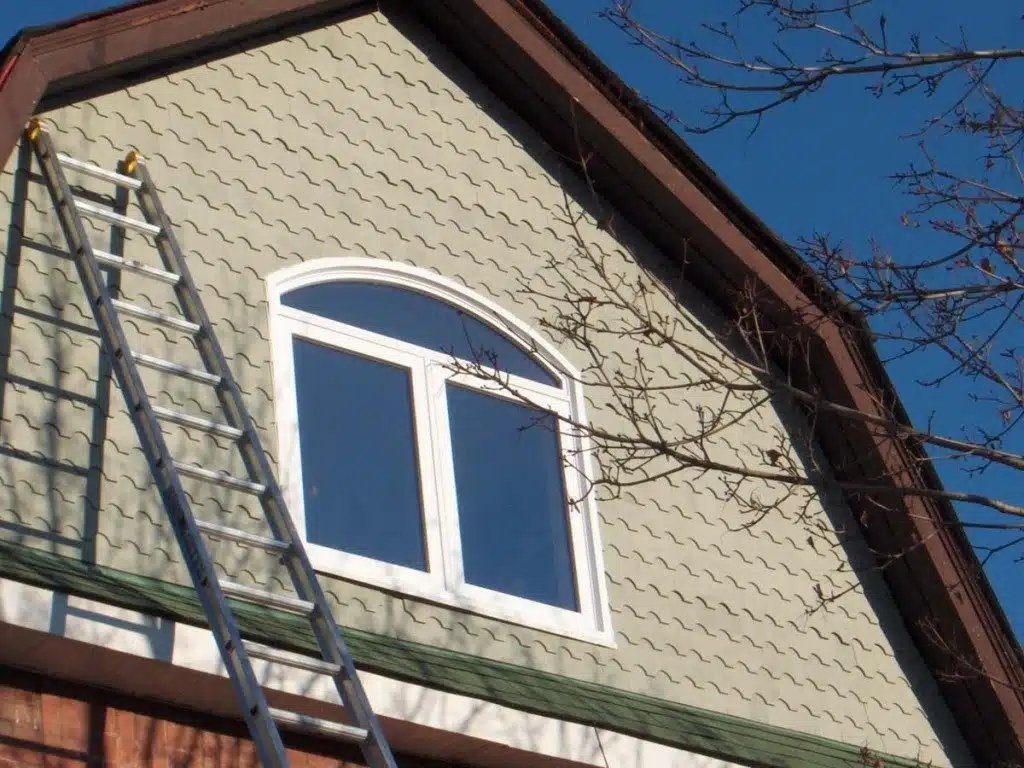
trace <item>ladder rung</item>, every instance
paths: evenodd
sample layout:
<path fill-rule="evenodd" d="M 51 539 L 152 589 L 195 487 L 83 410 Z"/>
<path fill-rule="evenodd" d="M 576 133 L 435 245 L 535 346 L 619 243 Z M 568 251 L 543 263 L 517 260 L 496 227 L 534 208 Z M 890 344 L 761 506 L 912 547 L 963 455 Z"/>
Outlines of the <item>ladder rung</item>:
<path fill-rule="evenodd" d="M 298 653 L 293 653 L 257 643 L 245 641 L 243 646 L 250 657 L 257 658 L 295 668 L 333 677 L 341 670 L 341 664 L 335 664 Z"/>
<path fill-rule="evenodd" d="M 136 317 L 147 320 L 151 322 L 191 333 L 197 333 L 201 330 L 201 326 L 186 319 L 113 298 L 112 303 L 118 311 Z"/>
<path fill-rule="evenodd" d="M 198 429 L 232 439 L 238 439 L 244 434 L 243 430 L 231 426 L 226 424 L 180 412 L 160 406 L 154 405 L 152 409 L 155 415 L 164 420 L 176 423 L 182 426 Z"/>
<path fill-rule="evenodd" d="M 97 260 L 105 266 L 132 272 L 137 274 L 155 279 L 175 286 L 182 279 L 179 275 L 143 263 L 135 260 L 126 259 L 101 250 L 94 249 L 94 254 Z"/>
<path fill-rule="evenodd" d="M 231 487 L 258 495 L 262 495 L 266 490 L 265 485 L 233 476 L 223 471 L 211 470 L 192 464 L 174 461 L 174 466 L 180 473 L 227 487 Z"/>
<path fill-rule="evenodd" d="M 282 553 L 289 549 L 289 545 L 285 542 L 271 538 L 249 533 L 241 530 L 204 521 L 196 520 L 197 527 L 212 538 L 233 541 L 246 546 L 271 552 Z"/>
<path fill-rule="evenodd" d="M 226 596 L 301 615 L 311 615 L 315 609 L 314 603 L 290 596 L 273 593 L 262 589 L 219 579 L 219 583 Z"/>
<path fill-rule="evenodd" d="M 141 189 L 142 182 L 138 179 L 120 174 L 84 161 L 79 160 L 58 152 L 57 158 L 61 165 L 75 170 L 98 179 L 110 182 L 119 186 L 134 190 Z"/>
<path fill-rule="evenodd" d="M 188 367 L 157 357 L 142 353 L 132 352 L 132 356 L 138 364 L 154 369 L 181 376 L 199 382 L 216 386 L 221 383 L 221 377 L 203 370 Z"/>
<path fill-rule="evenodd" d="M 270 715 L 278 723 L 309 732 L 344 739 L 352 742 L 359 743 L 366 741 L 368 734 L 366 729 L 348 725 L 334 721 L 310 716 L 274 708 L 269 708 Z"/>
<path fill-rule="evenodd" d="M 140 220 L 118 214 L 106 208 L 89 203 L 78 198 L 74 198 L 75 205 L 79 211 L 91 217 L 103 220 L 113 224 L 121 226 L 154 236 L 159 235 L 161 231 L 159 227 Z"/>

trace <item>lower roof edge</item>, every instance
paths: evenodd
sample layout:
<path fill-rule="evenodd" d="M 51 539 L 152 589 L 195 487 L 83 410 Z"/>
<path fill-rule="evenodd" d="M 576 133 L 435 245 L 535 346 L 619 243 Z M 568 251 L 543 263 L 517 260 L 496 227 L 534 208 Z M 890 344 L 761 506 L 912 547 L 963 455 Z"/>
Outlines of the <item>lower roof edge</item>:
<path fill-rule="evenodd" d="M 358 667 L 384 676 L 550 718 L 577 723 L 732 762 L 755 766 L 831 768 L 882 764 L 891 768 L 914 768 L 920 761 L 879 752 L 869 745 L 855 745 L 594 683 L 354 628 L 343 629 Z M 207 625 L 196 593 L 189 587 L 86 563 L 19 544 L 0 542 L 0 574 L 3 578 L 196 626 Z M 307 653 L 317 648 L 310 627 L 300 617 L 241 603 L 233 605 L 242 633 L 248 638 Z"/>

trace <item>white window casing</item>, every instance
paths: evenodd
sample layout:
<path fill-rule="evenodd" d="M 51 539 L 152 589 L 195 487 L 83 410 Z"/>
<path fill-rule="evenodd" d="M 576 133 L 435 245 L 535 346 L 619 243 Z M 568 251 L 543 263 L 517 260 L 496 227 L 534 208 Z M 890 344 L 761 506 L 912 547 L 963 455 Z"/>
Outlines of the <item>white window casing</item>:
<path fill-rule="evenodd" d="M 588 440 L 563 420 L 558 420 L 566 494 L 574 502 L 568 506 L 568 531 L 579 611 L 572 611 L 466 583 L 463 577 L 452 447 L 450 441 L 446 384 L 450 382 L 498 396 L 510 397 L 492 383 L 450 370 L 451 356 L 281 304 L 282 295 L 313 284 L 355 281 L 383 284 L 414 291 L 461 309 L 516 342 L 560 382 L 560 388 L 506 373 L 509 386 L 537 406 L 577 423 L 585 423 L 584 398 L 579 373 L 554 347 L 509 312 L 454 281 L 419 268 L 380 259 L 356 257 L 321 258 L 275 272 L 267 279 L 281 486 L 298 530 L 305 540 L 302 470 L 292 340 L 297 337 L 409 370 L 428 572 L 396 565 L 306 542 L 309 557 L 317 571 L 485 616 L 602 645 L 614 646 L 607 598 L 595 495 L 584 479 L 592 476 L 594 461 Z"/>

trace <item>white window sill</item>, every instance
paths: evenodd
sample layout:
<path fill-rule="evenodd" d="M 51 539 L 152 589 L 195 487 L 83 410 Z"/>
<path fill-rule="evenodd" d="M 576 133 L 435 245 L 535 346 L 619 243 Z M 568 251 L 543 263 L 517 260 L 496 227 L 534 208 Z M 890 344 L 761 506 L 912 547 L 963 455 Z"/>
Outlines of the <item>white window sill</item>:
<path fill-rule="evenodd" d="M 494 619 L 592 644 L 615 649 L 617 646 L 612 629 L 598 629 L 592 620 L 582 614 L 466 584 L 457 591 L 446 588 L 443 582 L 438 576 L 408 568 L 390 565 L 307 542 L 305 546 L 314 569 L 319 573 L 379 588 L 386 591 Z"/>

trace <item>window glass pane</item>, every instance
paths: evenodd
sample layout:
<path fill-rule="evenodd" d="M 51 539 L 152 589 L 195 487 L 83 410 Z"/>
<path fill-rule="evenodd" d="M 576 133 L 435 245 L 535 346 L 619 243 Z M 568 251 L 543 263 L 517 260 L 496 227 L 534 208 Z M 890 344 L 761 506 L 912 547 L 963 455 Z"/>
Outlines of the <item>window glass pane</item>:
<path fill-rule="evenodd" d="M 465 580 L 471 584 L 572 610 L 578 609 L 572 562 L 556 419 L 553 415 L 449 383 L 447 390 Z"/>
<path fill-rule="evenodd" d="M 283 295 L 281 301 L 285 305 L 436 351 L 493 366 L 504 372 L 559 387 L 558 380 L 525 351 L 505 336 L 468 314 L 447 303 L 419 293 L 390 285 L 356 281 L 337 281 L 306 286 Z"/>
<path fill-rule="evenodd" d="M 293 344 L 307 539 L 313 543 L 399 565 L 426 571 L 425 549 L 409 370 L 295 338 Z"/>

